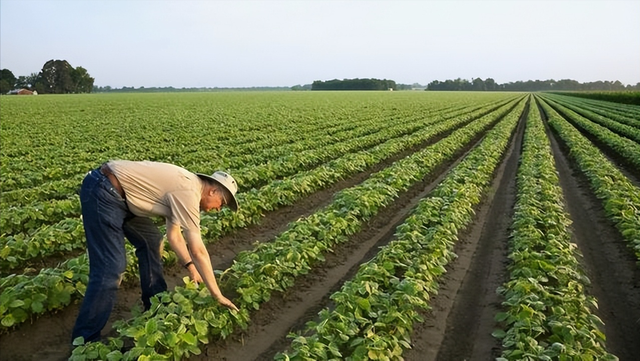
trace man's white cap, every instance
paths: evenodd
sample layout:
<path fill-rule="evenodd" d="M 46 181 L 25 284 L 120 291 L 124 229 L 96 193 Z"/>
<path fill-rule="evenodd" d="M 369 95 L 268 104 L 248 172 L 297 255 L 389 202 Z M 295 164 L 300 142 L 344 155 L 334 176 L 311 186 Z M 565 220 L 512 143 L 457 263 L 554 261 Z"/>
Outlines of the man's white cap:
<path fill-rule="evenodd" d="M 233 211 L 237 211 L 238 207 L 238 203 L 235 195 L 238 189 L 237 184 L 235 180 L 232 176 L 225 172 L 221 171 L 215 171 L 211 176 L 199 173 L 195 173 L 200 177 L 209 180 L 219 184 L 227 191 L 225 197 L 227 201 L 227 206 Z"/>

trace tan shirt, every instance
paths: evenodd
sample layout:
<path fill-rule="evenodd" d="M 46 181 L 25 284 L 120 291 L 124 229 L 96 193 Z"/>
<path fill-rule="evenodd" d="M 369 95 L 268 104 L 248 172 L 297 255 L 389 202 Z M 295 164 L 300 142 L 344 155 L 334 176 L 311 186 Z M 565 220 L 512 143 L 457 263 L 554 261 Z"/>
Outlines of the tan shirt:
<path fill-rule="evenodd" d="M 204 184 L 197 175 L 175 165 L 164 163 L 144 161 L 113 160 L 107 164 L 123 187 L 125 193 L 127 205 L 133 214 L 144 217 L 157 216 L 165 217 L 168 224 L 176 224 L 187 230 L 200 230 L 200 202 Z"/>

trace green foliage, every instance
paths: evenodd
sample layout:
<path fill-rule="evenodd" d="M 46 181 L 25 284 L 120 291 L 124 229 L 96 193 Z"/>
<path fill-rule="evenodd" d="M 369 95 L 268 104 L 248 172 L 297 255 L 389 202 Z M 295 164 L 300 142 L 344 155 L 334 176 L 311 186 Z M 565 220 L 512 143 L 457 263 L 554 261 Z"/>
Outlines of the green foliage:
<path fill-rule="evenodd" d="M 600 329 L 603 323 L 591 311 L 596 308 L 595 298 L 586 295 L 585 287 L 590 282 L 581 271 L 577 258 L 578 252 L 571 242 L 570 226 L 571 222 L 563 207 L 563 198 L 550 146 L 537 107 L 532 105 L 529 112 L 520 165 L 517 176 L 518 193 L 514 216 L 509 258 L 513 262 L 509 265 L 510 279 L 498 290 L 504 297 L 503 307 L 505 311 L 498 314 L 495 318 L 503 327 L 492 334 L 502 341 L 503 351 L 501 360 L 570 360 L 579 359 L 618 360 L 615 356 L 607 353 L 604 347 L 605 336 Z"/>
<path fill-rule="evenodd" d="M 410 118 L 410 122 L 398 122 L 397 126 L 374 125 L 368 120 L 362 123 L 363 128 L 376 127 L 386 131 L 375 137 L 367 138 L 367 132 L 361 133 L 363 138 L 375 140 L 357 152 L 348 153 L 308 171 L 302 170 L 307 166 L 297 158 L 287 167 L 283 164 L 283 169 L 298 169 L 293 176 L 277 179 L 279 173 L 269 172 L 266 168 L 254 182 L 268 184 L 260 188 L 242 192 L 238 196 L 242 205 L 239 213 L 225 211 L 201 216 L 203 237 L 210 242 L 235 229 L 259 222 L 265 212 L 290 204 L 305 196 L 358 172 L 362 171 L 400 152 L 492 112 L 501 107 L 500 111 L 483 120 L 477 127 L 490 122 L 507 110 L 503 106 L 514 98 L 502 95 L 480 106 L 475 99 L 463 106 L 446 109 L 435 112 L 432 118 Z M 0 251 L 6 253 L 6 260 L 0 263 L 3 268 L 20 267 L 29 257 L 50 255 L 60 251 L 81 247 L 84 242 L 79 218 L 68 218 L 54 225 L 42 227 L 31 235 L 21 235 L 3 236 Z M 57 282 L 60 273 L 66 272 L 69 262 L 74 264 L 74 274 L 85 277 L 78 282 L 66 282 L 64 287 L 74 289 L 70 292 L 70 300 L 80 298 L 86 285 L 88 270 L 86 257 L 82 256 L 55 268 L 44 271 L 37 276 L 6 277 L 5 281 L 17 286 L 12 289 L 2 289 L 8 299 L 28 299 L 38 284 Z M 338 134 L 347 130 L 344 127 L 345 119 L 337 120 L 335 129 L 326 129 L 324 120 L 315 123 L 332 138 L 344 139 L 349 145 L 348 136 L 344 138 Z M 40 311 L 24 308 L 27 315 L 21 315 L 20 322 L 11 322 L 13 326 L 57 307 L 46 304 Z M 129 261 L 126 277 L 136 277 L 136 271 L 133 250 L 128 250 Z M 200 169 L 203 163 L 201 157 L 194 157 L 196 163 L 189 169 Z M 256 142 L 248 142 L 243 152 L 251 153 Z M 51 194 L 62 193 L 52 185 Z M 320 145 L 318 152 L 330 157 Z M 2 152 L 13 153 L 12 148 L 2 148 Z M 365 211 L 368 216 L 377 208 Z M 171 254 L 164 256 L 171 261 Z M 376 117 L 378 109 L 371 114 Z M 337 222 L 348 223 L 335 218 Z M 3 167 L 11 163 L 2 163 Z M 286 156 L 287 161 L 293 159 Z M 242 179 L 242 171 L 238 173 Z M 0 329 L 6 331 L 9 327 Z"/>
<path fill-rule="evenodd" d="M 38 93 L 45 94 L 59 94 L 82 93 L 90 93 L 93 89 L 93 84 L 94 80 L 83 67 L 79 67 L 75 68 L 69 64 L 67 60 L 55 60 L 51 59 L 45 63 L 36 80 L 34 86 Z"/>
<path fill-rule="evenodd" d="M 541 104 L 548 117 L 550 126 L 554 129 L 570 150 L 571 155 L 578 167 L 589 179 L 591 188 L 596 195 L 601 200 L 607 216 L 615 225 L 634 252 L 640 265 L 640 213 L 637 208 L 640 203 L 640 189 L 636 186 L 614 165 L 583 135 L 543 100 Z M 606 133 L 599 134 L 604 138 L 613 138 L 607 142 L 614 143 L 619 137 Z M 635 162 L 640 162 L 638 157 Z"/>
<path fill-rule="evenodd" d="M 633 115 L 630 112 L 629 117 L 625 117 L 606 110 L 601 110 L 585 107 L 583 102 L 572 102 L 571 98 L 565 97 L 544 95 L 548 98 L 552 99 L 560 110 L 569 109 L 577 114 L 573 114 L 572 118 L 575 118 L 578 114 L 618 134 L 630 139 L 640 144 L 640 119 L 633 120 L 628 118 L 640 115 L 640 114 Z"/>
<path fill-rule="evenodd" d="M 248 320 L 249 311 L 259 308 L 261 304 L 269 300 L 273 292 L 281 292 L 292 286 L 296 278 L 307 273 L 314 264 L 324 261 L 323 254 L 359 230 L 362 224 L 395 199 L 399 193 L 420 180 L 439 164 L 450 158 L 481 132 L 513 108 L 513 102 L 453 132 L 449 137 L 400 161 L 382 171 L 374 174 L 366 182 L 338 193 L 331 204 L 315 213 L 292 223 L 288 229 L 271 242 L 258 244 L 254 250 L 240 253 L 231 267 L 223 273 L 220 282 L 222 287 L 235 289 L 240 296 L 235 302 L 242 309 L 238 314 L 222 308 L 213 300 L 209 308 L 206 303 L 211 298 L 198 299 L 195 290 L 188 283 L 185 289 L 178 287 L 170 294 L 163 294 L 154 300 L 151 310 L 119 325 L 121 337 L 134 338 L 137 348 L 149 347 L 148 331 L 150 318 L 167 321 L 176 318 L 181 321 L 170 324 L 163 334 L 176 333 L 194 334 L 195 321 L 188 318 L 195 314 L 197 319 L 198 312 L 212 312 L 215 316 L 207 335 L 225 338 L 237 327 L 245 327 Z M 206 337 L 194 339 L 189 335 L 170 350 L 160 341 L 152 340 L 154 350 L 149 356 L 159 353 L 159 358 L 172 356 L 176 359 L 199 351 L 197 345 L 208 342 Z M 404 341 L 391 345 L 381 337 L 366 353 L 384 360 L 389 355 L 399 355 Z M 369 300 L 361 299 L 358 303 L 359 307 L 365 310 L 371 306 Z M 406 317 L 397 312 L 396 317 Z M 204 296 L 208 292 L 201 287 Z M 371 329 L 373 338 L 376 333 Z"/>
<path fill-rule="evenodd" d="M 448 79 L 444 81 L 434 80 L 427 85 L 427 90 L 434 91 L 501 91 L 524 92 L 537 92 L 544 91 L 555 92 L 562 91 L 561 94 L 568 94 L 611 101 L 630 101 L 637 105 L 637 90 L 640 90 L 640 83 L 626 86 L 619 81 L 601 81 L 581 83 L 571 79 L 552 80 L 554 79 L 542 80 L 535 80 L 519 81 L 500 84 L 495 83 L 495 79 L 489 78 L 484 80 L 477 78 L 470 80 L 457 78 L 455 79 Z M 608 91 L 592 92 L 588 90 L 606 90 Z M 627 97 L 626 93 L 632 94 Z"/>
<path fill-rule="evenodd" d="M 640 91 L 588 91 L 584 92 L 562 92 L 557 94 L 568 95 L 574 97 L 578 97 L 583 98 L 600 100 L 619 103 L 626 104 L 640 105 Z"/>
<path fill-rule="evenodd" d="M 17 80 L 13 73 L 8 69 L 3 69 L 1 70 L 0 71 L 0 95 L 3 95 L 14 89 L 16 85 Z"/>
<path fill-rule="evenodd" d="M 546 97 L 542 96 L 545 102 L 561 115 L 578 128 L 589 134 L 616 152 L 628 164 L 640 170 L 640 143 L 634 141 L 633 138 L 640 139 L 640 131 L 630 127 L 624 127 L 625 132 L 619 126 L 615 127 L 616 122 L 610 121 L 604 121 L 604 126 L 584 117 Z M 619 135 L 612 131 L 606 126 L 610 126 L 624 132 L 627 137 Z"/>
<path fill-rule="evenodd" d="M 418 204 L 410 216 L 397 229 L 394 239 L 371 260 L 362 265 L 352 280 L 346 282 L 340 290 L 331 296 L 334 303 L 332 310 L 324 309 L 319 313 L 317 321 L 309 322 L 303 333 L 289 335 L 293 340 L 289 351 L 277 355 L 275 360 L 401 360 L 403 350 L 410 348 L 410 335 L 414 323 L 423 321 L 417 312 L 421 309 L 428 309 L 430 296 L 437 292 L 439 277 L 444 274 L 446 265 L 457 256 L 452 252 L 459 232 L 472 221 L 475 207 L 490 184 L 494 171 L 501 159 L 524 106 L 523 102 L 506 114 L 505 118 L 488 133 L 484 141 L 469 154 L 445 179 L 436 189 Z M 472 139 L 460 129 L 441 142 L 451 139 L 457 144 L 463 144 Z M 418 169 L 432 169 L 433 165 L 427 166 L 412 168 L 418 178 L 422 175 Z M 393 169 L 397 173 L 411 174 L 410 169 L 406 163 L 407 169 Z M 387 181 L 392 181 L 395 176 L 382 170 Z M 437 152 L 432 149 L 421 158 L 428 158 Z"/>
<path fill-rule="evenodd" d="M 384 80 L 376 79 L 346 79 L 340 80 L 336 79 L 325 81 L 316 80 L 312 83 L 311 90 L 383 90 L 396 89 L 396 83 L 392 80 L 382 79 Z"/>

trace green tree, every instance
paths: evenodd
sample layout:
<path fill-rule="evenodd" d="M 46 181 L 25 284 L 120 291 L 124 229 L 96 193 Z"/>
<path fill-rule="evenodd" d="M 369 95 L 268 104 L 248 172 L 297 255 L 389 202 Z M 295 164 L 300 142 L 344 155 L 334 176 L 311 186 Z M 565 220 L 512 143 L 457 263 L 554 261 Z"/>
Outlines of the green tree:
<path fill-rule="evenodd" d="M 73 68 L 66 60 L 49 60 L 44 65 L 38 77 L 37 84 L 42 86 L 36 88 L 40 94 L 40 92 L 47 94 L 65 94 L 74 92 L 74 84 L 71 75 Z"/>
<path fill-rule="evenodd" d="M 79 67 L 75 68 L 69 64 L 67 60 L 49 60 L 44 65 L 35 82 L 35 88 L 39 93 L 52 94 L 63 94 L 89 92 L 93 91 L 93 84 L 94 80 L 83 67 Z"/>
<path fill-rule="evenodd" d="M 16 81 L 16 88 L 29 88 L 29 85 L 27 81 L 27 77 L 25 76 L 19 76 L 17 80 Z"/>
<path fill-rule="evenodd" d="M 15 88 L 17 79 L 11 71 L 7 69 L 3 69 L 1 70 L 0 71 L 0 94 L 5 94 L 14 89 Z"/>
<path fill-rule="evenodd" d="M 16 82 L 16 88 L 24 88 L 31 89 L 36 86 L 35 85 L 38 77 L 38 73 L 31 73 L 31 75 L 25 76 L 19 76 Z"/>
<path fill-rule="evenodd" d="M 486 90 L 485 82 L 480 78 L 476 78 L 472 80 L 471 90 L 476 91 L 482 91 Z"/>
<path fill-rule="evenodd" d="M 498 86 L 493 78 L 488 78 L 483 82 L 485 83 L 485 87 L 487 91 L 493 91 L 498 90 Z"/>
<path fill-rule="evenodd" d="M 354 79 L 347 79 L 341 80 L 335 79 L 327 81 L 323 81 L 317 80 L 312 83 L 311 90 L 381 90 L 396 89 L 397 86 L 395 81 L 384 79 L 383 80 L 371 78 L 360 79 L 359 77 Z"/>
<path fill-rule="evenodd" d="M 90 76 L 86 69 L 82 67 L 78 66 L 72 71 L 71 76 L 74 83 L 75 93 L 90 93 L 93 89 L 94 78 Z"/>

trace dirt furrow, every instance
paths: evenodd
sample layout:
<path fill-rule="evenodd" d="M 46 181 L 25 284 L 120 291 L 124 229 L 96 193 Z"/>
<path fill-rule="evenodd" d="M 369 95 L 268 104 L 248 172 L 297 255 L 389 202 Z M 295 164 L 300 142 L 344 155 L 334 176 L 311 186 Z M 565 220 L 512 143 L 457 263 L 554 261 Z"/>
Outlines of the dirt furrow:
<path fill-rule="evenodd" d="M 547 103 L 561 116 L 572 125 L 585 137 L 595 145 L 605 156 L 612 163 L 628 178 L 637 186 L 640 186 L 640 168 L 637 167 L 629 160 L 620 155 L 617 151 L 593 134 L 579 126 L 576 125 L 575 122 L 558 110 L 555 106 L 550 103 Z M 582 117 L 588 120 L 593 121 L 586 117 Z M 623 136 L 619 135 L 622 138 L 629 140 Z"/>
<path fill-rule="evenodd" d="M 418 151 L 448 136 L 450 131 L 400 153 L 366 170 L 339 182 L 328 188 L 317 192 L 290 206 L 268 213 L 260 224 L 236 231 L 207 246 L 215 269 L 224 269 L 229 267 L 235 257 L 239 252 L 253 248 L 255 243 L 269 241 L 286 229 L 288 223 L 312 213 L 330 202 L 333 195 L 343 189 L 359 184 L 372 174 L 389 166 L 394 162 Z M 67 359 L 71 352 L 70 339 L 72 330 L 79 307 L 78 302 L 56 313 L 42 316 L 30 324 L 23 324 L 11 333 L 0 336 L 0 360 L 49 360 L 54 361 Z M 141 304 L 139 285 L 134 281 L 126 284 L 119 290 L 116 304 L 103 334 L 114 334 L 115 330 L 111 329 L 113 321 L 130 318 L 132 308 L 137 304 Z M 188 275 L 180 266 L 165 267 L 165 278 L 170 290 L 182 283 L 182 278 Z M 34 352 L 32 344 L 38 344 L 39 348 Z M 467 124 L 466 122 L 455 129 Z"/>
<path fill-rule="evenodd" d="M 569 152 L 562 142 L 547 125 L 547 133 L 551 143 L 567 209 L 573 223 L 572 227 L 573 239 L 583 256 L 581 262 L 591 283 L 589 293 L 597 298 L 599 307 L 596 313 L 604 322 L 604 331 L 607 338 L 606 349 L 619 357 L 620 361 L 636 361 L 640 352 L 640 270 L 636 264 L 635 256 L 613 224 L 606 218 L 601 201 L 597 199 L 591 190 L 587 179 L 568 156 Z"/>
<path fill-rule="evenodd" d="M 499 310 L 501 300 L 495 291 L 506 279 L 507 245 L 516 192 L 515 178 L 520 154 L 527 110 L 525 109 L 502 162 L 496 172 L 491 188 L 478 210 L 475 220 L 460 237 L 454 251 L 459 256 L 447 267 L 447 273 L 443 276 L 438 293 L 430 302 L 431 310 L 422 312 L 425 322 L 416 325 L 412 337 L 412 348 L 403 353 L 406 361 L 490 360 L 499 355 L 500 342 L 490 335 L 495 328 L 494 316 Z"/>
<path fill-rule="evenodd" d="M 316 319 L 317 313 L 325 307 L 331 307 L 330 295 L 339 289 L 345 281 L 353 277 L 360 265 L 375 256 L 380 246 L 387 244 L 392 238 L 396 227 L 401 224 L 418 202 L 428 194 L 464 156 L 471 149 L 481 140 L 481 135 L 457 155 L 455 160 L 443 165 L 398 198 L 393 204 L 384 209 L 347 242 L 326 256 L 326 262 L 315 269 L 311 273 L 297 281 L 289 292 L 272 296 L 272 299 L 252 314 L 251 323 L 247 330 L 237 332 L 225 340 L 219 340 L 208 345 L 202 355 L 194 358 L 196 360 L 245 361 L 254 360 L 272 360 L 276 353 L 283 350 L 290 344 L 289 333 L 302 330 L 308 321 Z"/>

